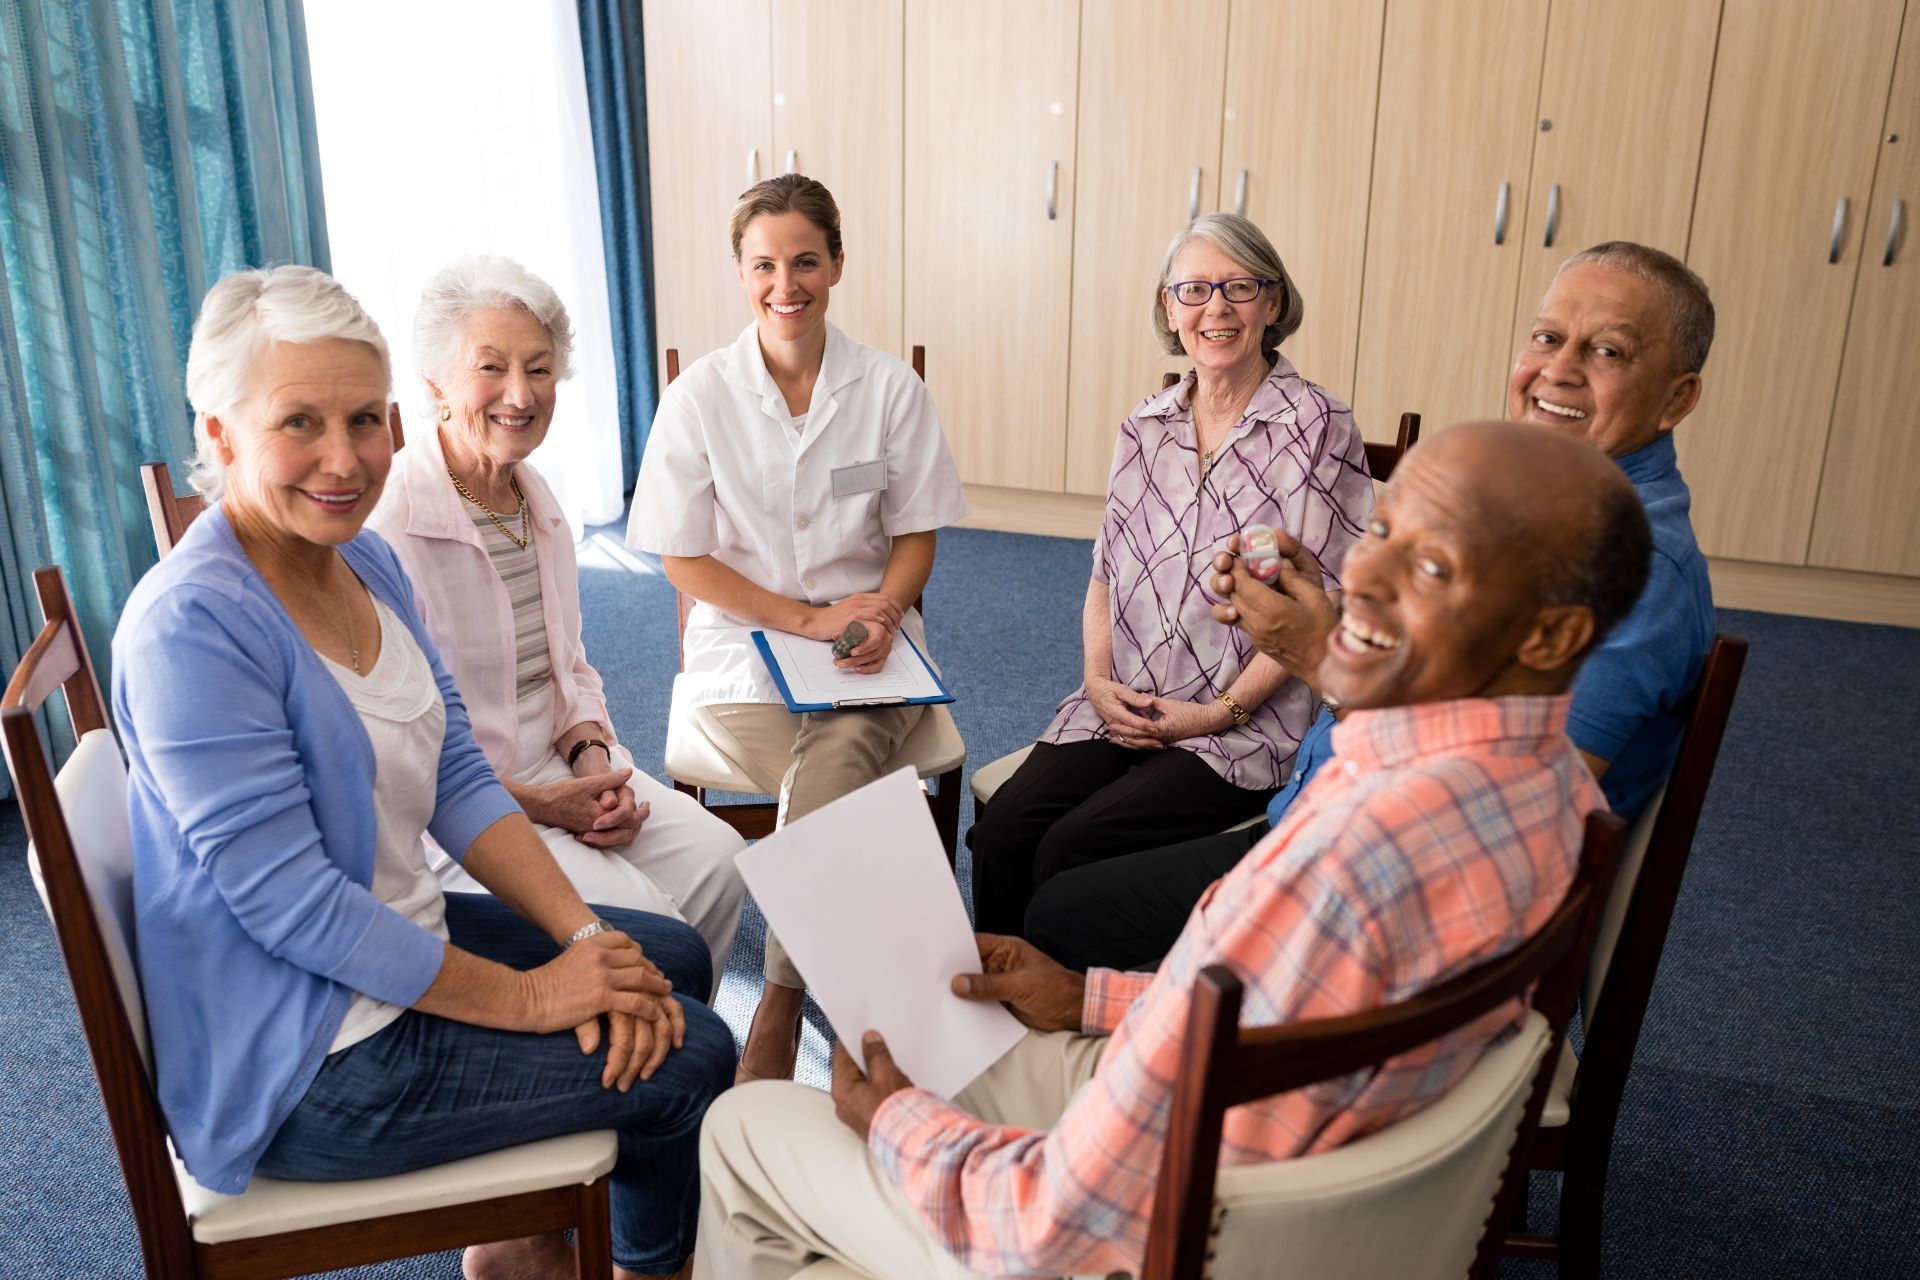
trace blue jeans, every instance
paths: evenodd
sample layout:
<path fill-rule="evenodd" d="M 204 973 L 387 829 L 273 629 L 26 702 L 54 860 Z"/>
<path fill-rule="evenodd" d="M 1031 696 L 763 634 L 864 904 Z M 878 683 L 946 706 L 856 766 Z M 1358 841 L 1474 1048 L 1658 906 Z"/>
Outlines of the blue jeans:
<path fill-rule="evenodd" d="M 504 1147 L 584 1130 L 618 1129 L 620 1150 L 610 1183 L 613 1254 L 619 1265 L 643 1273 L 670 1273 L 681 1266 L 694 1249 L 698 1216 L 698 1136 L 707 1106 L 732 1080 L 736 1055 L 730 1030 L 706 1005 L 713 981 L 709 948 L 690 926 L 655 914 L 601 907 L 597 913 L 636 940 L 673 983 L 686 1014 L 686 1043 L 626 1094 L 600 1086 L 605 1052 L 583 1056 L 572 1031 L 540 1035 L 490 1029 L 410 1011 L 373 1036 L 328 1057 L 312 1085 L 277 1133 L 256 1168 L 264 1176 L 311 1181 L 347 1180 L 401 1173 Z M 446 894 L 448 928 L 455 946 L 516 969 L 532 969 L 556 956 L 554 941 L 490 895 Z"/>

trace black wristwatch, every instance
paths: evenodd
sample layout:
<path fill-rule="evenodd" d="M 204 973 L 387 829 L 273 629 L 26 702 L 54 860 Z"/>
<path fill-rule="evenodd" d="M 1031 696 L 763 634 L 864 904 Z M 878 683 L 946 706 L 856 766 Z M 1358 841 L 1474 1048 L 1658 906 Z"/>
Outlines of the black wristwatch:
<path fill-rule="evenodd" d="M 568 753 L 566 760 L 567 766 L 571 769 L 581 754 L 590 747 L 598 747 L 607 752 L 611 763 L 611 749 L 607 743 L 597 738 L 587 738 L 575 743 Z"/>

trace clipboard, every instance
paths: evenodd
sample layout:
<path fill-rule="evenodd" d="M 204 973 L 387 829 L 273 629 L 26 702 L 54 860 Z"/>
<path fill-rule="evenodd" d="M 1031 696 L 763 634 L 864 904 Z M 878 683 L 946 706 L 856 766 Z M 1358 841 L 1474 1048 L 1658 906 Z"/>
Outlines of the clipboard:
<path fill-rule="evenodd" d="M 750 634 L 788 709 L 795 712 L 823 711 L 882 706 L 925 705 L 951 703 L 957 700 L 905 630 L 897 632 L 887 668 L 873 676 L 840 674 L 831 682 L 847 685 L 848 696 L 802 702 L 797 700 L 794 689 L 799 673 L 790 673 L 777 655 L 766 631 L 757 629 Z M 905 680 L 915 687 L 914 693 L 891 693 L 857 694 L 855 681 L 882 680 L 897 665 L 902 668 L 888 684 L 898 687 Z M 816 646 L 823 653 L 830 654 L 831 644 L 777 632 L 782 649 L 794 654 L 793 645 Z"/>

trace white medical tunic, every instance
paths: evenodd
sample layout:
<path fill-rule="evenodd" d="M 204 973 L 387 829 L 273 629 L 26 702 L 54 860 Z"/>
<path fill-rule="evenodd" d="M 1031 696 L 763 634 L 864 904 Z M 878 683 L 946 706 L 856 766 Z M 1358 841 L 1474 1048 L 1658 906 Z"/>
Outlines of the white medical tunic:
<path fill-rule="evenodd" d="M 759 586 L 780 596 L 820 605 L 880 588 L 893 537 L 941 528 L 968 514 L 965 494 L 926 386 L 908 365 L 883 351 L 854 342 L 829 323 L 822 365 L 808 411 L 797 427 L 760 353 L 756 327 L 749 326 L 732 345 L 702 357 L 666 388 L 645 448 L 626 537 L 628 547 L 665 556 L 712 556 Z M 718 703 L 781 703 L 782 699 L 749 636 L 755 625 L 700 601 L 688 617 L 673 712 Z M 927 654 L 924 624 L 917 610 L 908 610 L 901 629 Z"/>

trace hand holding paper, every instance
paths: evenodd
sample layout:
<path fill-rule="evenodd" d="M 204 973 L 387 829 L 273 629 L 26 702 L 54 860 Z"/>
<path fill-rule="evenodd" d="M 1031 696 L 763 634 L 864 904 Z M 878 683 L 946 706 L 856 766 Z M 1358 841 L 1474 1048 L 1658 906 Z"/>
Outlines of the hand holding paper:
<path fill-rule="evenodd" d="M 1024 1033 L 1018 1021 L 996 1003 L 971 1002 L 953 994 L 954 975 L 980 973 L 980 956 L 930 815 L 912 770 L 902 770 L 855 791 L 759 841 L 736 858 L 744 879 L 830 1020 L 841 1042 L 866 1072 L 862 1038 L 869 1029 L 880 1032 L 906 1079 L 949 1099 L 1012 1047 Z"/>

